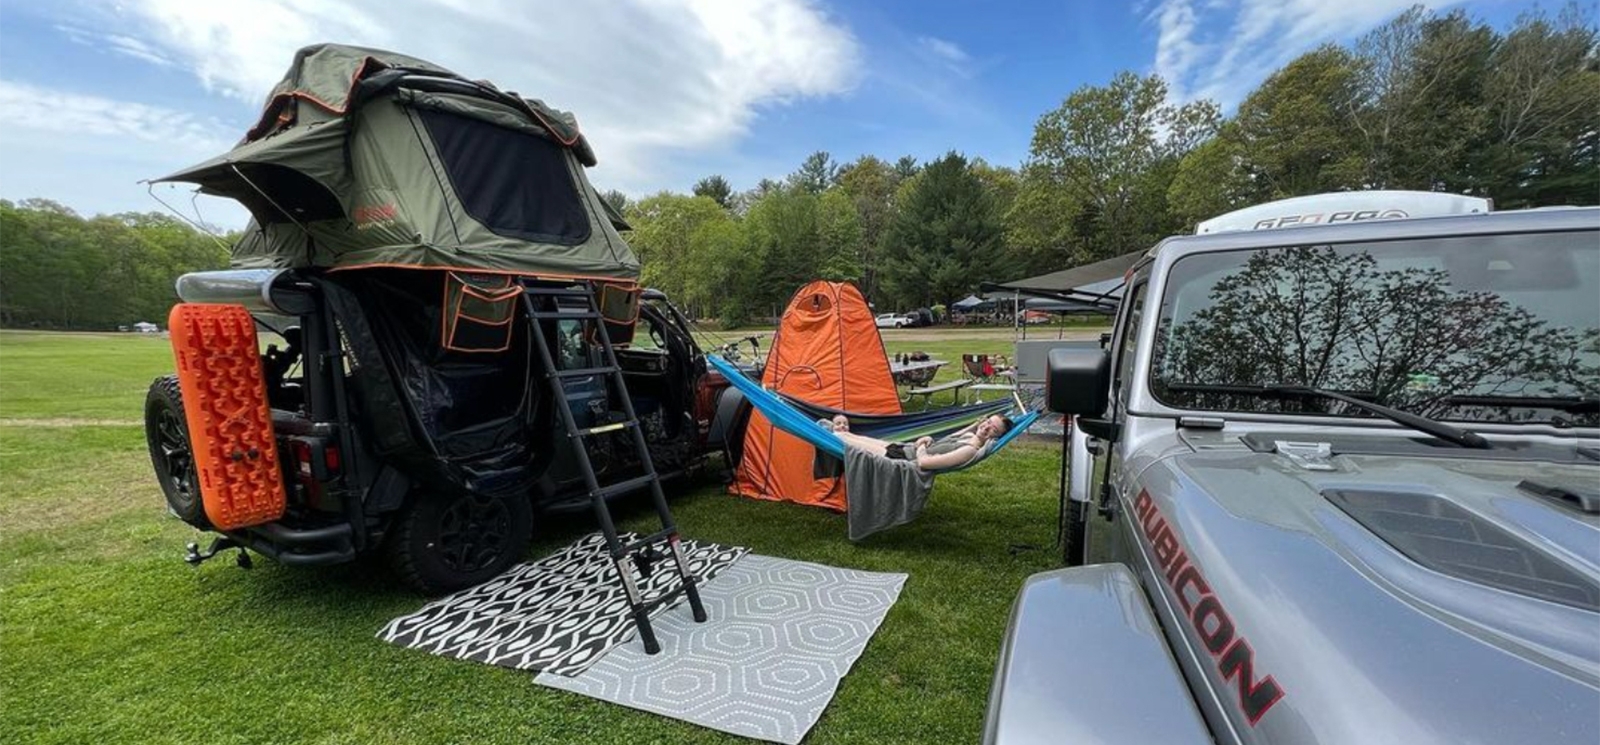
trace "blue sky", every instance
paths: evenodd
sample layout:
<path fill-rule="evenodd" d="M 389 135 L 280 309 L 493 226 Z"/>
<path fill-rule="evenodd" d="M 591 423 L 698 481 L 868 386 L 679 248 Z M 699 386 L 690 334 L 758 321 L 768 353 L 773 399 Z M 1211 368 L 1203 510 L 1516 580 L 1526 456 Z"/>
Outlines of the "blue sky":
<path fill-rule="evenodd" d="M 509 0 L 125 0 L 118 2 L 5 0 L 0 8 L 0 198 L 48 197 L 85 213 L 160 209 L 138 182 L 219 153 L 240 135 L 299 45 L 340 40 L 403 51 L 575 111 L 600 155 L 593 181 L 638 196 L 662 189 L 686 190 L 700 176 L 721 172 L 742 190 L 764 177 L 781 178 L 813 150 L 828 150 L 841 162 L 869 152 L 889 160 L 908 154 L 926 160 L 952 148 L 1008 166 L 1025 160 L 1034 121 L 1078 86 L 1104 83 L 1120 69 L 1165 76 L 1177 101 L 1209 96 L 1230 109 L 1272 69 L 1320 43 L 1348 41 L 1401 11 L 1410 0 L 1143 0 L 1139 2 L 822 2 L 814 0 L 598 0 L 583 3 Z M 1435 7 L 1459 6 L 1500 28 L 1532 5 L 1509 0 L 1433 1 Z M 200 217 L 231 228 L 243 225 L 244 211 L 218 200 L 202 199 Z M 187 191 L 161 190 L 162 197 L 194 216 Z"/>

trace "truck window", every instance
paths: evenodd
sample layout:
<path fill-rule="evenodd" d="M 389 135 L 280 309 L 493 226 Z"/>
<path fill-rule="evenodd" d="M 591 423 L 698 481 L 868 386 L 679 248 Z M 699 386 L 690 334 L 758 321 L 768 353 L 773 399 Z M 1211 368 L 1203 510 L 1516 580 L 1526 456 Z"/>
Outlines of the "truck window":
<path fill-rule="evenodd" d="M 1600 234 L 1585 232 L 1465 236 L 1351 244 L 1307 245 L 1196 254 L 1175 261 L 1161 299 L 1150 385 L 1157 399 L 1176 408 L 1344 416 L 1370 416 L 1341 404 L 1262 395 L 1262 386 L 1289 385 L 1328 389 L 1432 418 L 1487 422 L 1538 422 L 1564 426 L 1600 426 L 1600 313 Z"/>
<path fill-rule="evenodd" d="M 1116 344 L 1116 355 L 1113 390 L 1117 392 L 1117 400 L 1125 404 L 1128 385 L 1133 376 L 1133 363 L 1135 356 L 1138 329 L 1141 321 L 1147 283 L 1142 281 L 1129 290 L 1127 296 L 1128 310 Z"/>

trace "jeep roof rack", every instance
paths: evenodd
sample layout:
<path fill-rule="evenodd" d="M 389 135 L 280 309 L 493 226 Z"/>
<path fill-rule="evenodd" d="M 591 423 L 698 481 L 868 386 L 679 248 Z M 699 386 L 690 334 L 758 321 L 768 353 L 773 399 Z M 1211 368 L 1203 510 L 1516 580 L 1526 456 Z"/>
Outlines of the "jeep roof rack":
<path fill-rule="evenodd" d="M 1492 211 L 1492 199 L 1434 192 L 1388 190 L 1383 191 L 1336 192 L 1283 199 L 1237 210 L 1197 223 L 1196 234 L 1356 222 L 1371 220 L 1482 214 Z"/>

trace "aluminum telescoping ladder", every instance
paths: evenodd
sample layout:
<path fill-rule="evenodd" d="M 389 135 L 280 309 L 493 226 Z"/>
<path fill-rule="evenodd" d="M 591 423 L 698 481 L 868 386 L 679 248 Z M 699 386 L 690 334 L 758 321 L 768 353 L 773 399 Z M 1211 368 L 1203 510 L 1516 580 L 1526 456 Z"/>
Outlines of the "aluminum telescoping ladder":
<path fill-rule="evenodd" d="M 696 623 L 707 619 L 697 587 L 697 578 L 690 572 L 679 543 L 679 536 L 632 402 L 605 323 L 596 304 L 595 289 L 588 283 L 555 288 L 524 282 L 524 303 L 532 324 L 533 336 L 553 398 L 553 402 L 573 450 L 617 575 L 624 588 L 634 622 L 648 654 L 656 654 L 660 648 L 649 619 L 650 612 L 663 604 L 670 604 L 680 593 L 686 595 Z M 586 445 L 588 438 L 622 431 L 629 430 L 642 475 L 602 486 L 593 468 Z M 566 383 L 570 380 L 603 375 L 609 379 L 613 405 L 619 401 L 623 420 L 580 428 L 567 398 Z M 626 544 L 620 540 L 607 502 L 608 498 L 647 486 L 662 526 L 661 530 Z M 602 352 L 602 366 L 558 369 L 550 340 L 560 338 L 559 321 L 574 320 L 593 330 L 593 336 Z M 679 580 L 676 587 L 647 600 L 642 595 L 641 582 L 652 575 L 655 564 L 669 557 Z"/>

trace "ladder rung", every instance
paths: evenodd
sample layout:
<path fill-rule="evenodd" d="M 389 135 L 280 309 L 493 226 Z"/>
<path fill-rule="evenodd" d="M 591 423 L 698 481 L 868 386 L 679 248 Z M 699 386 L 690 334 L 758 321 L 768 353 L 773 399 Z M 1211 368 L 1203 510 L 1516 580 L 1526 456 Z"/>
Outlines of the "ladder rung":
<path fill-rule="evenodd" d="M 602 367 L 580 368 L 569 369 L 554 371 L 553 376 L 560 378 L 571 378 L 588 377 L 598 375 L 604 375 L 618 372 L 620 368 L 613 366 L 600 366 Z"/>
<path fill-rule="evenodd" d="M 686 590 L 687 584 L 681 581 L 672 589 L 663 593 L 645 602 L 643 606 L 647 613 L 668 602 L 675 599 Z"/>
<path fill-rule="evenodd" d="M 561 297 L 585 297 L 590 296 L 594 293 L 590 289 L 576 288 L 557 288 L 535 287 L 525 287 L 525 293 L 532 295 L 550 297 L 558 296 Z"/>
<path fill-rule="evenodd" d="M 623 551 L 625 555 L 634 553 L 641 548 L 653 545 L 664 541 L 677 534 L 677 528 L 666 528 L 643 537 L 628 544 L 623 547 Z"/>
<path fill-rule="evenodd" d="M 656 475 L 650 474 L 621 481 L 601 487 L 596 491 L 592 492 L 592 496 L 604 499 L 614 495 L 626 493 L 647 485 L 656 480 Z"/>
<path fill-rule="evenodd" d="M 577 436 L 582 437 L 624 430 L 624 429 L 638 425 L 636 420 L 626 420 L 577 430 Z"/>
<path fill-rule="evenodd" d="M 583 320 L 596 320 L 601 318 L 600 314 L 596 312 L 587 310 L 572 312 L 557 311 L 534 311 L 529 314 L 536 319 L 560 319 Z"/>

